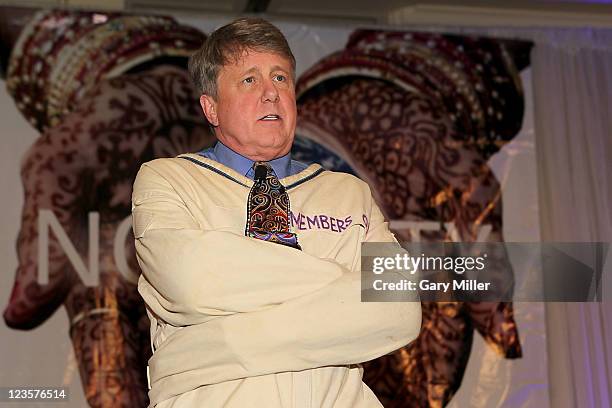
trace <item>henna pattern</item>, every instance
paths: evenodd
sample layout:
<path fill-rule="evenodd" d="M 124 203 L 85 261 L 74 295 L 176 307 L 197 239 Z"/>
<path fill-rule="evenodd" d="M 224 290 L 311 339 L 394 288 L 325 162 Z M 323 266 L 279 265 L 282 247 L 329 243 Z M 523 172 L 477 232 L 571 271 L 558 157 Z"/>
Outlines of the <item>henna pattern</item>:
<path fill-rule="evenodd" d="M 141 162 L 199 149 L 212 143 L 212 138 L 197 106 L 197 96 L 183 70 L 169 66 L 159 66 L 148 72 L 131 74 L 100 82 L 64 115 L 60 124 L 47 129 L 25 155 L 22 167 L 25 198 L 18 244 L 19 264 L 12 293 L 3 317 L 9 326 L 26 330 L 43 322 L 63 303 L 72 322 L 70 331 L 87 399 L 92 407 L 146 406 L 144 366 L 150 354 L 148 320 L 135 287 L 121 275 L 113 253 L 116 230 L 129 212 L 131 184 Z M 492 225 L 490 240 L 502 240 L 500 186 L 485 162 L 489 155 L 517 133 L 522 107 L 520 84 L 513 73 L 506 75 L 505 57 L 494 42 L 429 34 L 384 33 L 363 29 L 352 35 L 346 52 L 323 61 L 298 82 L 300 131 L 323 145 L 331 146 L 372 184 L 373 191 L 388 219 L 453 221 L 462 240 L 475 240 L 478 225 Z M 367 364 L 364 378 L 386 407 L 445 406 L 459 386 L 469 354 L 474 328 L 502 355 L 515 358 L 522 354 L 510 303 L 423 303 L 423 326 L 419 338 L 409 346 Z M 100 285 L 92 288 L 84 285 L 52 233 L 49 242 L 49 285 L 36 283 L 37 222 L 39 209 L 51 209 L 82 258 L 88 258 L 88 211 L 100 213 Z M 329 68 L 334 65 L 364 69 L 363 73 L 339 76 L 325 82 L 325 87 L 314 87 L 316 74 Z M 131 232 L 124 243 L 130 270 L 138 271 Z M 445 230 L 422 232 L 420 239 L 430 242 L 449 239 Z M 414 239 L 405 231 L 397 231 L 398 239 Z"/>
<path fill-rule="evenodd" d="M 150 353 L 148 319 L 135 285 L 120 275 L 113 255 L 115 234 L 119 225 L 130 213 L 132 182 L 142 162 L 196 150 L 213 143 L 208 127 L 197 107 L 198 93 L 192 86 L 185 71 L 165 64 L 145 73 L 131 74 L 100 82 L 59 125 L 46 131 L 26 153 L 22 167 L 22 179 L 25 189 L 25 201 L 18 243 L 19 264 L 9 304 L 4 313 L 5 322 L 11 327 L 25 329 L 35 327 L 45 321 L 61 303 L 65 306 L 72 324 L 70 331 L 87 400 L 92 407 L 124 407 L 145 406 L 147 402 L 145 366 Z M 100 213 L 100 282 L 98 287 L 86 287 L 76 273 L 54 235 L 50 233 L 49 248 L 49 285 L 38 285 L 36 278 L 36 257 L 38 241 L 37 218 L 39 209 L 51 209 L 83 260 L 88 256 L 88 212 L 95 211 Z M 131 230 L 124 243 L 130 269 L 138 273 Z"/>
<path fill-rule="evenodd" d="M 338 147 L 361 176 L 369 180 L 381 206 L 388 218 L 399 220 L 453 222 L 462 241 L 475 241 L 480 224 L 489 224 L 493 228 L 488 240 L 501 240 L 501 210 L 500 187 L 481 152 L 468 144 L 457 142 L 454 126 L 444 107 L 424 94 L 399 88 L 389 81 L 355 76 L 327 81 L 323 89 L 305 93 L 299 102 L 299 126 L 302 132 L 317 142 Z M 364 380 L 377 395 L 385 407 L 442 407 L 448 403 L 460 385 L 470 352 L 474 329 L 478 330 L 485 339 L 500 355 L 511 358 L 520 357 L 521 351 L 516 325 L 512 317 L 512 306 L 508 303 L 435 303 L 423 302 L 423 323 L 420 335 L 412 344 L 393 353 L 365 364 Z M 443 231 L 423 231 L 418 239 L 428 242 L 440 242 L 451 238 Z M 413 240 L 408 232 L 396 231 L 398 239 Z M 512 272 L 500 267 L 501 274 Z"/>

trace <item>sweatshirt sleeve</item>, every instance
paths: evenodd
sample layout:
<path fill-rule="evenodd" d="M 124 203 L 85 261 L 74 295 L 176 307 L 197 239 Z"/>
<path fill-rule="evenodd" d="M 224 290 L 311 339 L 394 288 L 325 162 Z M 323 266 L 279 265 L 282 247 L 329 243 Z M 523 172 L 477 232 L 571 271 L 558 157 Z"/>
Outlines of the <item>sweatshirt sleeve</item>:
<path fill-rule="evenodd" d="M 369 205 L 369 219 L 368 228 L 364 242 L 393 242 L 397 243 L 395 236 L 389 229 L 389 223 L 385 220 L 384 216 L 375 201 L 371 191 L 370 187 L 366 184 L 370 196 Z"/>
<path fill-rule="evenodd" d="M 330 365 L 342 365 L 359 363 L 379 357 L 408 344 L 418 336 L 421 323 L 421 311 L 419 302 L 375 303 L 361 303 L 360 298 L 360 273 L 346 273 L 338 280 L 318 291 L 262 311 L 239 314 L 184 328 L 170 336 L 159 348 L 149 362 L 154 388 L 180 387 L 186 372 L 191 373 L 204 385 L 248 377 L 286 371 L 296 371 Z"/>

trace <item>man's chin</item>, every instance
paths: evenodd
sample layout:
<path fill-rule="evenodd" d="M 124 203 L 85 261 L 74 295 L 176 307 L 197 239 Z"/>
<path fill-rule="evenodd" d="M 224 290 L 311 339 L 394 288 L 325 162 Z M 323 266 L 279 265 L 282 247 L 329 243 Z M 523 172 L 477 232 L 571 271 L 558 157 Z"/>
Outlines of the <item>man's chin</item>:
<path fill-rule="evenodd" d="M 272 141 L 268 144 L 258 143 L 257 147 L 253 151 L 253 156 L 257 157 L 257 160 L 264 161 L 269 161 L 279 157 L 283 156 L 289 152 L 291 148 L 291 144 L 283 143 L 279 143 L 276 141 Z"/>
<path fill-rule="evenodd" d="M 272 135 L 268 132 L 258 132 L 247 140 L 243 140 L 220 138 L 217 136 L 220 141 L 235 152 L 255 161 L 268 161 L 285 155 L 291 150 L 291 146 L 293 142 L 293 138 L 287 138 L 284 134 Z"/>

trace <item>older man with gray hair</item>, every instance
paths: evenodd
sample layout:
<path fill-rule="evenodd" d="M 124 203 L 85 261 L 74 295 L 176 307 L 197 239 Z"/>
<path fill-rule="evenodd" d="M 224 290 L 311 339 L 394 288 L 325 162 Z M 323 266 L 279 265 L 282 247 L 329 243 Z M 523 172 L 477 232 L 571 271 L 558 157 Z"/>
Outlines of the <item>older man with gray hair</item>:
<path fill-rule="evenodd" d="M 200 105 L 218 140 L 214 148 L 143 164 L 135 181 L 133 195 L 133 224 L 138 261 L 143 271 L 138 284 L 151 321 L 153 356 L 150 361 L 150 407 L 381 407 L 380 402 L 362 380 L 362 363 L 393 351 L 412 341 L 419 334 L 421 318 L 420 303 L 361 303 L 360 298 L 360 251 L 362 242 L 396 242 L 366 183 L 351 175 L 324 170 L 319 164 L 305 165 L 289 157 L 296 127 L 295 60 L 285 38 L 276 27 L 261 19 L 242 18 L 214 31 L 190 61 L 189 70 L 201 90 Z"/>

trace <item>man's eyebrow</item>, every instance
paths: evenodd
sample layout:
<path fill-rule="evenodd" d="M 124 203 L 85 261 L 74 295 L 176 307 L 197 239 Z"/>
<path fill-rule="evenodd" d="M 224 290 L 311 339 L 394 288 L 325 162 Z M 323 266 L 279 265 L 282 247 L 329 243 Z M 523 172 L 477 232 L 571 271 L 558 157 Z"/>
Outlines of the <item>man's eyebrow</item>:
<path fill-rule="evenodd" d="M 254 66 L 246 70 L 241 73 L 241 76 L 252 73 L 256 73 L 260 71 L 259 70 L 257 67 Z"/>
<path fill-rule="evenodd" d="M 279 65 L 275 65 L 271 67 L 270 72 L 274 72 L 281 71 L 287 74 L 291 74 L 291 70 L 288 70 Z M 244 71 L 239 75 L 242 76 L 255 73 L 260 73 L 260 69 L 256 66 L 254 66 Z"/>
<path fill-rule="evenodd" d="M 271 72 L 278 71 L 282 71 L 287 73 L 291 72 L 278 65 L 276 65 L 272 67 Z"/>

